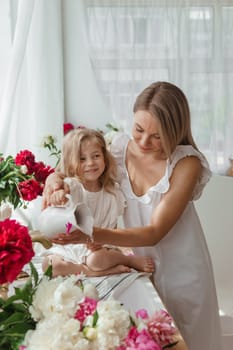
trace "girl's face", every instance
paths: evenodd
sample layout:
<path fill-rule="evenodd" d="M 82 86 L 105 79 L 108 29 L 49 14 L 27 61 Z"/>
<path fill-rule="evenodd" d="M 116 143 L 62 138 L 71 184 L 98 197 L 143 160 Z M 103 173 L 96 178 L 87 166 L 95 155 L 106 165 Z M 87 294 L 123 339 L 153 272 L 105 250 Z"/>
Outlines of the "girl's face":
<path fill-rule="evenodd" d="M 160 123 L 158 119 L 153 117 L 148 111 L 136 111 L 134 118 L 134 123 L 132 133 L 133 138 L 140 152 L 145 154 L 154 153 L 159 154 L 163 154 L 163 148 L 161 143 L 160 134 Z"/>
<path fill-rule="evenodd" d="M 101 148 L 99 144 L 94 140 L 86 140 L 82 142 L 80 151 L 80 175 L 84 180 L 85 184 L 99 184 L 99 179 L 105 169 L 105 162 L 103 153 Z"/>

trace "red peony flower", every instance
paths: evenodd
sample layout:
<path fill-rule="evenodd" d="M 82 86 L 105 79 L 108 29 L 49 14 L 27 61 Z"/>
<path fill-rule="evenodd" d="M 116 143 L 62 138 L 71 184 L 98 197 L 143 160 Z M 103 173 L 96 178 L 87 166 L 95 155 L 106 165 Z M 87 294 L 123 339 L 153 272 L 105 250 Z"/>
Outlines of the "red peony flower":
<path fill-rule="evenodd" d="M 74 129 L 75 128 L 73 124 L 71 123 L 64 123 L 63 125 L 63 129 L 64 135 L 69 132 L 69 131 Z"/>
<path fill-rule="evenodd" d="M 26 165 L 28 170 L 27 174 L 32 174 L 34 171 L 35 161 L 35 157 L 33 153 L 31 151 L 27 150 L 23 150 L 18 153 L 15 158 L 15 164 L 19 166 L 24 165 Z"/>
<path fill-rule="evenodd" d="M 27 201 L 30 201 L 36 198 L 37 198 L 38 195 L 42 195 L 43 188 L 42 187 L 39 182 L 38 182 L 33 179 L 30 179 L 19 183 L 18 186 L 18 190 L 22 198 Z"/>
<path fill-rule="evenodd" d="M 21 271 L 24 265 L 31 261 L 31 260 L 34 255 L 31 238 L 26 227 L 20 224 L 15 220 L 6 219 L 6 220 L 0 222 L 0 284 L 8 282 L 13 282 Z"/>
<path fill-rule="evenodd" d="M 54 172 L 54 169 L 52 167 L 48 166 L 47 166 L 42 162 L 36 162 L 34 168 L 34 176 L 37 181 L 42 183 L 44 184 L 46 179 L 48 176 L 49 175 Z"/>

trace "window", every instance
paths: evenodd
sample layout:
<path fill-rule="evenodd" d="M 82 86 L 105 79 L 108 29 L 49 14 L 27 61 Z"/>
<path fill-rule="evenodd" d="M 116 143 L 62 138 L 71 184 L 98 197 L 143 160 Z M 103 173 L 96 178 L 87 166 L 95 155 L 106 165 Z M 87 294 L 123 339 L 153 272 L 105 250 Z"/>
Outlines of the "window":
<path fill-rule="evenodd" d="M 194 136 L 200 148 L 207 156 L 214 171 L 223 172 L 228 162 L 229 156 L 233 155 L 233 143 L 230 139 L 229 128 L 233 131 L 232 99 L 233 79 L 233 5 L 225 1 L 193 1 L 187 6 L 185 1 L 175 6 L 173 1 L 94 1 L 88 0 L 86 4 L 87 25 L 89 37 L 89 48 L 92 65 L 98 82 L 107 104 L 111 106 L 113 113 L 117 119 L 123 120 L 127 123 L 132 114 L 132 104 L 136 96 L 141 90 L 152 82 L 158 80 L 168 80 L 180 86 L 187 96 L 190 104 Z"/>

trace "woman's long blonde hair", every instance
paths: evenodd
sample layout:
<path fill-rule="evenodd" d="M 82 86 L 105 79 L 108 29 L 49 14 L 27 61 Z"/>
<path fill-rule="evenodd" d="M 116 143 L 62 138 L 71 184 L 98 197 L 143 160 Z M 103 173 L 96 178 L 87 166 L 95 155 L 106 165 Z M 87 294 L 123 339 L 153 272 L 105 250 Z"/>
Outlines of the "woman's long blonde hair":
<path fill-rule="evenodd" d="M 143 90 L 136 99 L 133 109 L 134 113 L 140 110 L 148 111 L 153 116 L 160 121 L 161 128 L 160 133 L 162 145 L 167 156 L 169 158 L 175 149 L 177 145 L 191 145 L 198 150 L 192 135 L 191 128 L 191 122 L 190 111 L 187 99 L 184 93 L 176 86 L 168 82 L 155 82 Z"/>
<path fill-rule="evenodd" d="M 82 184 L 83 180 L 80 174 L 80 167 L 81 145 L 84 141 L 91 140 L 95 141 L 101 148 L 104 157 L 105 165 L 105 169 L 99 180 L 102 187 L 108 192 L 112 192 L 115 183 L 116 175 L 116 164 L 114 159 L 110 152 L 108 151 L 104 137 L 101 133 L 93 129 L 84 128 L 82 129 L 75 129 L 68 132 L 64 137 L 62 147 L 61 158 L 59 163 L 57 169 L 60 172 L 66 177 L 76 177 Z"/>

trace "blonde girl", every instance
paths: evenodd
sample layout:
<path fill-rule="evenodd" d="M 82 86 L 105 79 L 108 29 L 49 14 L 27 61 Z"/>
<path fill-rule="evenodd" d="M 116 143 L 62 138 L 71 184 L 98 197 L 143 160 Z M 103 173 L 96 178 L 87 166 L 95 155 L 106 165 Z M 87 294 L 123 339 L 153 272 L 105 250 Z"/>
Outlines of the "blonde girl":
<path fill-rule="evenodd" d="M 104 227 L 116 227 L 118 218 L 123 212 L 125 205 L 125 199 L 116 182 L 116 165 L 114 159 L 111 154 L 107 149 L 104 137 L 101 133 L 94 130 L 85 128 L 70 131 L 64 138 L 60 163 L 58 167 L 60 173 L 66 184 L 70 193 L 73 203 L 81 202 L 87 204 L 91 212 L 94 219 L 94 225 Z M 46 254 L 43 264 L 43 269 L 47 268 L 48 264 L 52 264 L 54 276 L 60 275 L 77 274 L 82 272 L 89 276 L 97 276 L 125 272 L 129 272 L 131 268 L 142 271 L 151 272 L 154 270 L 154 264 L 152 258 L 141 256 L 127 255 L 123 254 L 120 250 L 112 246 L 104 246 L 93 244 L 88 238 L 85 245 L 73 244 L 64 246 L 58 245 L 54 245 Z M 64 199 L 65 190 L 61 189 L 54 192 L 51 197 L 51 203 L 61 203 Z"/>

